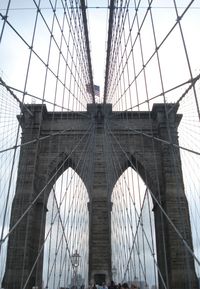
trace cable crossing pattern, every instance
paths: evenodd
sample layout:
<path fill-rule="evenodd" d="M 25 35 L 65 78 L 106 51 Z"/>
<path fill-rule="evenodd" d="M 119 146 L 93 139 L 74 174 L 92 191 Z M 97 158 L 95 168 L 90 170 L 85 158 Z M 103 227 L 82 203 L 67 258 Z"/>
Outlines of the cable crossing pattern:
<path fill-rule="evenodd" d="M 190 289 L 198 289 L 200 276 L 200 232 L 199 228 L 200 212 L 199 206 L 200 194 L 200 106 L 199 102 L 200 88 L 200 63 L 199 56 L 200 44 L 197 40 L 200 27 L 199 13 L 200 5 L 199 0 L 169 0 L 165 1 L 147 0 L 112 0 L 108 1 L 74 0 L 31 0 L 25 1 L 3 0 L 0 4 L 0 277 L 1 287 L 7 289 L 52 288 L 91 288 L 92 284 L 109 283 L 114 280 L 116 284 L 128 283 L 129 287 L 160 289 L 182 289 L 181 284 Z M 184 258 L 184 276 L 174 270 L 171 277 L 170 267 L 183 266 L 175 264 Z M 95 90 L 96 84 L 101 85 L 100 96 Z M 16 246 L 15 255 L 9 251 Z M 105 268 L 98 270 L 102 265 L 105 260 Z M 94 248 L 104 248 L 102 253 Z M 175 244 L 173 249 L 169 249 L 171 244 Z"/>

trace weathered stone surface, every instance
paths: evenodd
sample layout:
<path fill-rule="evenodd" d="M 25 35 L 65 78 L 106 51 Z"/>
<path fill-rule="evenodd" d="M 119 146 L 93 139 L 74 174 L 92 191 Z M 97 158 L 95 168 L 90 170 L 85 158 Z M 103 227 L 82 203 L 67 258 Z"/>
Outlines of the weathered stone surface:
<path fill-rule="evenodd" d="M 53 133 L 60 134 L 33 143 L 27 146 L 22 146 L 21 151 L 16 192 L 12 207 L 11 226 L 12 227 L 38 193 L 46 186 L 44 192 L 33 207 L 11 235 L 9 240 L 6 270 L 3 283 L 3 287 L 7 289 L 20 289 L 29 275 L 44 240 L 46 206 L 50 189 L 57 179 L 68 167 L 72 167 L 79 174 L 87 188 L 90 200 L 88 205 L 89 213 L 89 281 L 100 280 L 110 281 L 111 277 L 111 196 L 113 188 L 121 174 L 130 166 L 136 169 L 168 215 L 187 243 L 192 249 L 192 241 L 187 201 L 184 193 L 179 150 L 147 136 L 154 136 L 178 144 L 177 127 L 181 117 L 173 109 L 166 120 L 165 106 L 161 104 L 154 105 L 152 112 L 113 112 L 110 104 L 103 105 L 89 104 L 87 112 L 78 113 L 74 112 L 47 112 L 46 107 L 39 105 L 29 105 L 28 108 L 34 113 L 32 118 L 28 115 L 26 109 L 19 119 L 22 129 L 22 143 L 38 138 L 38 133 L 41 138 Z M 188 253 L 179 237 L 159 208 L 159 204 L 153 200 L 154 207 L 158 265 L 168 289 L 197 288 L 197 281 L 192 258 Z M 42 287 L 42 253 L 25 288 L 30 289 L 34 286 Z M 160 281 L 160 289 L 164 288 Z M 84 142 L 80 141 L 84 136 Z"/>

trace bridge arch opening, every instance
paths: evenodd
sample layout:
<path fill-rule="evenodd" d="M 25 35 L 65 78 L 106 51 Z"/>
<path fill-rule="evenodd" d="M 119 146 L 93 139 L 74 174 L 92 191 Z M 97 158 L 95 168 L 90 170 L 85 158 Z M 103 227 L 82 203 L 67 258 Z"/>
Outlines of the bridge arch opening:
<path fill-rule="evenodd" d="M 156 250 L 155 229 L 153 209 L 153 203 L 149 189 L 140 176 L 135 170 L 129 167 L 122 174 L 119 178 L 114 187 L 111 198 L 112 203 L 111 224 L 112 259 L 113 278 L 117 282 L 127 282 L 132 283 L 143 288 L 146 286 L 158 285 L 156 263 L 157 265 Z"/>
<path fill-rule="evenodd" d="M 89 199 L 87 190 L 82 180 L 76 172 L 70 167 L 62 173 L 53 186 L 48 197 L 46 219 L 44 243 L 43 270 L 43 288 L 70 288 L 74 286 L 80 286 L 88 282 L 88 250 L 89 222 L 88 203 Z M 79 265 L 74 271 L 71 257 L 76 251 L 76 249 L 80 256 Z"/>

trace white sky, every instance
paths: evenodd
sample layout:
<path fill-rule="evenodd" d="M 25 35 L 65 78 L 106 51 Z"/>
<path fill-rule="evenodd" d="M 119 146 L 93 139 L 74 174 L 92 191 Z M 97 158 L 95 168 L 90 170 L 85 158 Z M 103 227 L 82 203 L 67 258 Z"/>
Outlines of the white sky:
<path fill-rule="evenodd" d="M 10 29 L 6 27 L 0 49 L 0 67 L 11 86 L 18 88 L 23 89 L 28 54 L 28 50 Z M 88 13 L 89 33 L 94 80 L 94 84 L 100 84 L 102 96 L 103 91 L 105 71 L 108 14 L 108 9 L 97 9 L 89 8 Z M 164 83 L 166 89 L 185 81 L 190 78 L 188 71 L 187 65 L 179 30 L 178 26 L 160 51 L 160 57 L 163 74 Z M 200 1 L 196 0 L 193 4 L 191 9 L 186 14 L 181 22 L 192 68 L 193 74 L 197 74 L 200 66 L 200 59 L 199 55 L 200 47 L 200 41 L 198 41 L 198 36 L 200 29 Z M 177 19 L 173 9 L 161 7 L 173 7 L 173 0 L 153 0 L 152 8 L 158 45 Z M 9 11 L 9 20 L 12 24 L 24 37 L 29 43 L 31 39 L 31 33 L 35 11 L 19 9 Z M 32 69 L 30 75 L 29 88 L 30 92 L 39 95 L 43 92 L 39 81 L 40 73 L 42 77 L 42 68 L 38 61 L 34 60 Z M 154 49 L 154 45 L 150 25 L 150 21 L 147 20 L 141 35 L 144 49 L 144 58 L 148 59 Z M 45 28 L 41 25 L 40 32 L 37 36 L 34 44 L 36 51 L 40 51 L 41 57 L 46 57 L 47 43 L 47 38 L 45 36 Z M 150 72 L 147 71 L 147 76 L 152 87 L 152 96 L 161 90 L 158 85 L 158 76 L 153 62 L 149 66 Z M 11 8 L 27 8 L 34 7 L 32 1 L 19 0 L 15 1 L 11 1 Z M 107 1 L 92 0 L 87 2 L 89 7 L 104 6 L 108 6 Z M 185 7 L 191 1 L 187 0 L 179 0 L 176 4 L 180 7 Z M 139 49 L 135 49 L 136 64 L 140 67 L 140 60 Z M 6 8 L 7 0 L 0 1 L 0 9 Z M 51 16 L 50 10 L 43 11 L 47 19 Z M 146 9 L 141 8 L 139 15 L 141 20 Z M 47 7 L 48 0 L 43 0 L 41 6 Z M 147 7 L 147 0 L 141 2 L 141 7 Z M 142 94 L 143 80 L 138 84 Z M 134 15 L 134 9 L 130 8 L 130 14 Z M 130 6 L 134 6 L 133 1 L 130 1 Z M 180 14 L 184 9 L 179 9 Z M 36 84 L 33 82 L 38 77 Z M 151 72 L 155 69 L 155 73 Z M 34 83 L 33 87 L 30 83 Z M 148 90 L 151 91 L 151 86 Z M 155 90 L 156 85 L 158 89 Z M 56 62 L 56 56 L 54 61 Z"/>

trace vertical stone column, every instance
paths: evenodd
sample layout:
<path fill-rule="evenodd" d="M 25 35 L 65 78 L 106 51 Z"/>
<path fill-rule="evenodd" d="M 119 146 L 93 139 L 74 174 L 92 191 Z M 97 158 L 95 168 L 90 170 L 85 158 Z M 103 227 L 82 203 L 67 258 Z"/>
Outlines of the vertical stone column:
<path fill-rule="evenodd" d="M 93 116 L 96 128 L 95 135 L 94 154 L 94 158 L 93 177 L 91 189 L 91 198 L 89 208 L 90 227 L 89 248 L 89 281 L 92 283 L 96 282 L 98 284 L 104 282 L 109 282 L 111 278 L 111 206 L 108 183 L 107 180 L 107 171 L 106 162 L 107 152 L 105 148 L 104 133 L 104 119 L 105 115 L 109 112 L 109 107 L 111 110 L 111 106 L 107 105 L 103 106 L 95 105 L 89 105 L 89 111 Z M 105 110 L 108 108 L 108 111 Z"/>
<path fill-rule="evenodd" d="M 186 247 L 183 241 L 167 219 L 161 212 L 159 206 L 155 206 L 154 212 L 155 216 L 157 247 L 158 264 L 165 282 L 168 288 L 178 289 L 189 288 L 195 289 L 198 288 L 197 277 L 196 277 L 193 258 Z M 162 180 L 160 180 L 161 196 L 161 204 L 167 215 L 188 245 L 193 250 L 189 213 L 187 200 L 185 195 L 184 188 L 181 165 L 180 154 L 179 149 L 171 145 L 167 144 L 161 142 Z M 176 115 L 177 108 L 175 108 L 166 116 L 165 105 L 154 105 L 153 113 L 155 113 L 158 126 L 158 134 L 160 138 L 174 144 L 178 145 L 177 127 L 180 120 L 180 115 Z M 159 289 L 164 288 L 159 277 Z M 172 105 L 167 105 L 166 108 L 168 111 Z"/>
<path fill-rule="evenodd" d="M 41 251 L 40 258 L 37 259 L 38 253 L 40 249 L 41 242 L 44 238 L 46 207 L 43 203 L 43 198 L 37 199 L 37 201 L 23 218 L 13 231 L 9 237 L 6 268 L 4 278 L 1 286 L 6 289 L 14 289 L 25 288 L 30 289 L 34 286 L 41 288 L 42 280 L 42 273 L 43 251 Z M 15 195 L 12 206 L 12 211 L 11 215 L 10 228 L 12 228 L 21 217 L 25 211 L 30 205 L 34 198 L 39 193 L 38 189 L 42 184 L 36 186 L 35 178 L 37 169 L 37 162 L 38 144 L 35 142 L 21 147 L 18 171 L 18 175 Z M 38 132 L 41 114 L 41 107 L 35 105 L 32 118 L 27 112 L 24 112 L 23 117 L 19 119 L 22 129 L 22 144 L 38 137 Z M 25 280 L 29 280 L 27 284 Z"/>

